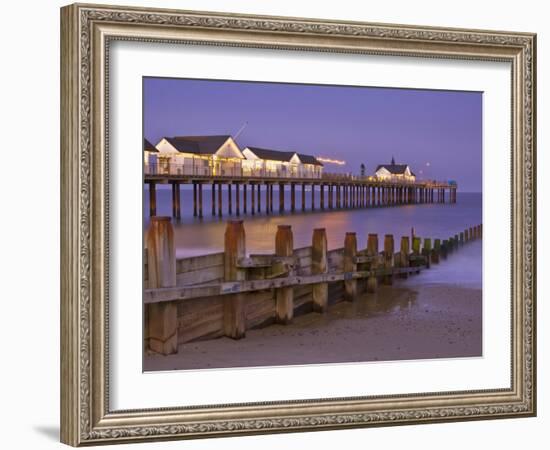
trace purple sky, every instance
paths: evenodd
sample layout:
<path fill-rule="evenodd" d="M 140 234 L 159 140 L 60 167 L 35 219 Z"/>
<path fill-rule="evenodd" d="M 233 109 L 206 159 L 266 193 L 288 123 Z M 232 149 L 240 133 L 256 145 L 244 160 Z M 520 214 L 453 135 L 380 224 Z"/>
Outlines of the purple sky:
<path fill-rule="evenodd" d="M 325 172 L 350 172 L 358 174 L 360 164 L 364 162 L 368 174 L 372 174 L 378 164 L 389 163 L 393 154 L 397 163 L 407 163 L 420 178 L 444 180 L 456 180 L 461 192 L 481 192 L 482 180 L 482 92 L 443 91 L 247 82 L 144 78 L 144 135 L 155 145 L 163 136 L 223 134 L 235 135 L 246 120 L 249 124 L 236 140 L 241 148 L 252 146 L 281 150 L 288 150 L 347 161 L 345 166 L 325 164 Z"/>

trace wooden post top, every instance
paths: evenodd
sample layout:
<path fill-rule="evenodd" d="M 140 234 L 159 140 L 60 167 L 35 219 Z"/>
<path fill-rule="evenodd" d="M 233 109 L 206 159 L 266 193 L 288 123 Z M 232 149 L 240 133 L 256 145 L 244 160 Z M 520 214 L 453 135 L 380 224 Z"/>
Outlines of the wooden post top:
<path fill-rule="evenodd" d="M 384 251 L 387 252 L 391 252 L 393 255 L 394 245 L 394 238 L 392 234 L 386 234 L 384 240 Z"/>
<path fill-rule="evenodd" d="M 344 247 L 344 253 L 353 254 L 355 254 L 357 250 L 357 244 L 356 233 L 354 232 L 346 232 L 345 236 Z"/>
<path fill-rule="evenodd" d="M 314 250 L 317 248 L 324 248 L 326 253 L 327 243 L 326 228 L 317 228 L 313 230 L 312 241 L 312 246 Z"/>
<path fill-rule="evenodd" d="M 425 238 L 424 241 L 424 249 L 429 250 L 431 250 L 431 239 L 429 238 Z"/>
<path fill-rule="evenodd" d="M 238 271 L 236 262 L 240 258 L 244 257 L 246 254 L 246 243 L 245 232 L 242 220 L 227 221 L 224 239 L 224 277 L 226 281 L 240 279 L 242 275 Z"/>
<path fill-rule="evenodd" d="M 378 235 L 376 234 L 371 233 L 369 234 L 368 235 L 367 248 L 367 252 L 372 255 L 377 254 L 378 252 Z"/>
<path fill-rule="evenodd" d="M 414 237 L 412 247 L 413 247 L 413 251 L 415 254 L 419 254 L 420 252 L 421 241 L 420 237 Z"/>
<path fill-rule="evenodd" d="M 279 225 L 277 231 L 275 239 L 275 253 L 279 256 L 292 256 L 293 250 L 293 237 L 292 230 L 290 225 Z"/>

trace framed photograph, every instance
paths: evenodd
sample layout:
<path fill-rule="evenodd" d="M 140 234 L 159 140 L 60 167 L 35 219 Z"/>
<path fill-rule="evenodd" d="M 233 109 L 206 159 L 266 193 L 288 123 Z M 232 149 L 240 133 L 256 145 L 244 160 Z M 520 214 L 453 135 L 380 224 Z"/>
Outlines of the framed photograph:
<path fill-rule="evenodd" d="M 69 445 L 83 445 L 529 416 L 536 415 L 536 185 L 536 36 L 530 33 L 442 28 L 75 4 L 61 9 L 61 223 L 62 227 L 61 270 L 61 441 Z"/>

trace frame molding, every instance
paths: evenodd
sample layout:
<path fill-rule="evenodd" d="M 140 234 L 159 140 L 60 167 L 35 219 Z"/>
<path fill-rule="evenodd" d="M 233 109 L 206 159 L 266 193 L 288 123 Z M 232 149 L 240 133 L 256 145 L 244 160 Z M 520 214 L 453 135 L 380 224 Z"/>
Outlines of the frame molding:
<path fill-rule="evenodd" d="M 536 166 L 535 162 L 536 140 L 536 34 L 396 25 L 122 7 L 75 4 L 61 9 L 61 428 L 61 441 L 74 446 L 135 441 L 251 434 L 527 416 L 536 415 Z M 129 40 L 312 51 L 507 61 L 512 64 L 512 359 L 512 386 L 508 389 L 293 401 L 148 410 L 110 411 L 108 392 L 108 195 L 108 118 L 107 103 L 109 43 L 113 40 Z"/>

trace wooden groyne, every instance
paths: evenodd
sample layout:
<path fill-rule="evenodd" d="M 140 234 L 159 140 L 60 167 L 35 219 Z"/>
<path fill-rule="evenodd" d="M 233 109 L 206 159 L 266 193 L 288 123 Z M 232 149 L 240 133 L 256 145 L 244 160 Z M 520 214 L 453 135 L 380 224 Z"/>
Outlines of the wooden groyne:
<path fill-rule="evenodd" d="M 172 218 L 181 219 L 181 185 L 193 185 L 193 195 L 192 206 L 193 216 L 202 218 L 206 212 L 203 206 L 203 187 L 210 188 L 210 203 L 212 216 L 222 217 L 225 210 L 228 215 L 254 215 L 263 213 L 267 215 L 277 213 L 320 210 L 324 211 L 431 203 L 456 203 L 457 184 L 453 182 L 425 180 L 411 182 L 399 180 L 383 180 L 370 177 L 362 177 L 328 174 L 323 174 L 322 178 L 309 179 L 284 177 L 278 178 L 268 178 L 244 176 L 192 176 L 157 174 L 146 174 L 144 180 L 149 192 L 149 213 L 151 217 L 157 216 L 157 184 L 171 184 Z M 274 209 L 274 190 L 278 190 L 278 207 Z M 286 204 L 285 192 L 290 193 L 290 205 Z M 306 195 L 310 196 L 310 207 L 306 208 Z M 224 208 L 224 197 L 227 204 Z"/>
<path fill-rule="evenodd" d="M 375 293 L 380 283 L 391 285 L 396 277 L 406 278 L 428 268 L 469 242 L 482 238 L 482 225 L 476 225 L 444 239 L 421 238 L 413 235 L 400 237 L 398 249 L 393 235 L 386 233 L 380 250 L 378 234 L 369 234 L 366 249 L 357 249 L 357 233 L 349 232 L 345 234 L 342 248 L 328 250 L 326 231 L 321 228 L 313 230 L 311 247 L 294 248 L 292 229 L 287 225 L 280 225 L 275 236 L 275 254 L 247 254 L 245 230 L 242 221 L 229 221 L 226 227 L 223 252 L 203 256 L 175 259 L 174 236 L 170 217 L 154 217 L 148 230 L 144 270 L 145 278 L 144 304 L 145 308 L 145 345 L 148 350 L 162 354 L 177 353 L 179 344 L 197 340 L 225 336 L 235 339 L 245 338 L 246 330 L 275 323 L 290 324 L 295 315 L 312 312 L 323 313 L 333 304 L 342 301 L 353 302 L 362 292 Z"/>

